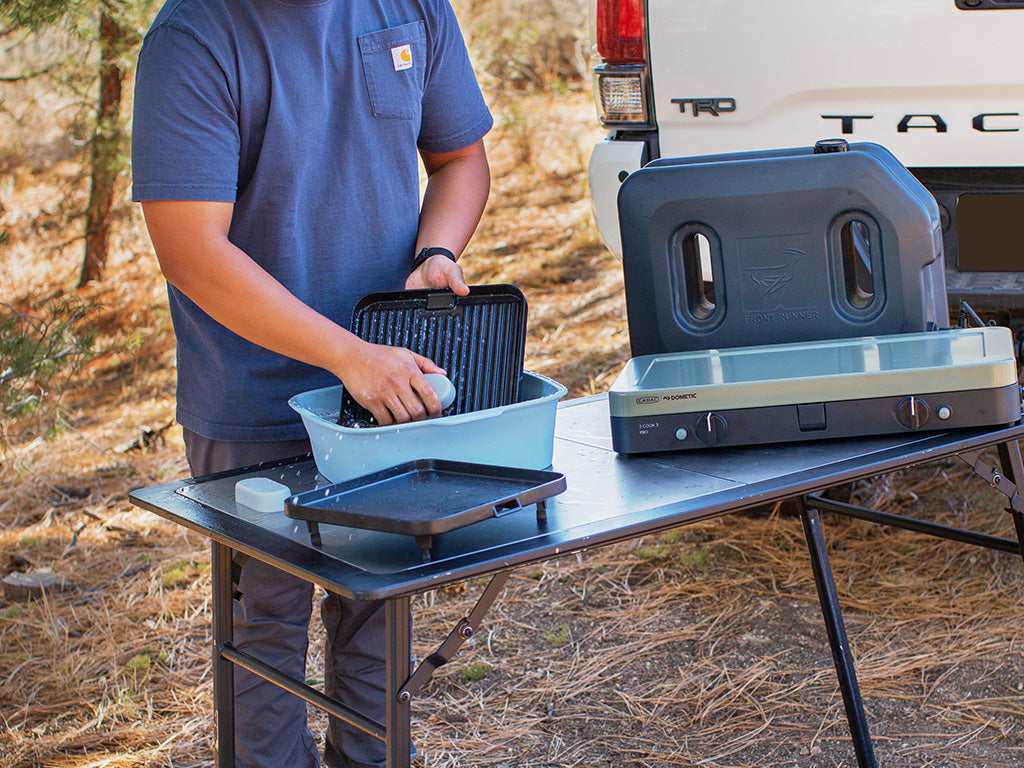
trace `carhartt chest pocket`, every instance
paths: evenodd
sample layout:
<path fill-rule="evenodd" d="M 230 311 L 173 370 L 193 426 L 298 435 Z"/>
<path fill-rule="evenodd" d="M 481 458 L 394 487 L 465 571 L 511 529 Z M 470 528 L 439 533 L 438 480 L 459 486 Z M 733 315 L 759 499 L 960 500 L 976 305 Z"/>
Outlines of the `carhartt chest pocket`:
<path fill-rule="evenodd" d="M 384 118 L 413 119 L 419 114 L 423 93 L 426 50 L 426 37 L 423 21 L 417 21 L 359 36 L 358 43 L 365 79 L 373 115 Z"/>

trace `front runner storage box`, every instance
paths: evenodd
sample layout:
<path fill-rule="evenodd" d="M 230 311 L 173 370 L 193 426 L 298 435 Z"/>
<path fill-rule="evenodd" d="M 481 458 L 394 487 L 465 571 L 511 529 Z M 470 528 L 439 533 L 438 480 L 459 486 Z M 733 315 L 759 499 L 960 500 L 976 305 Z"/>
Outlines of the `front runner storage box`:
<path fill-rule="evenodd" d="M 694 449 L 1017 423 L 1021 416 L 1021 400 L 1011 331 L 1001 326 L 882 336 L 651 355 L 630 359 L 609 391 L 613 449 L 622 453 Z"/>
<path fill-rule="evenodd" d="M 925 331 L 949 326 L 939 212 L 933 197 L 893 155 L 879 145 L 830 140 L 812 147 L 657 160 L 627 177 L 618 196 L 623 250 L 623 271 L 632 356 L 692 350 Z"/>

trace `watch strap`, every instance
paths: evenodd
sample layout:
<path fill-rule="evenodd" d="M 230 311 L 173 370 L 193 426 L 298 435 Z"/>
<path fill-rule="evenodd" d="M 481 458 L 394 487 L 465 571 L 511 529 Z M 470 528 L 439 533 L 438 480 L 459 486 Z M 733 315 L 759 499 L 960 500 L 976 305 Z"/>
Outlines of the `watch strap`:
<path fill-rule="evenodd" d="M 415 272 L 425 261 L 435 255 L 442 255 L 456 262 L 457 258 L 453 252 L 446 248 L 436 247 L 424 247 L 415 256 L 412 267 L 411 272 Z"/>

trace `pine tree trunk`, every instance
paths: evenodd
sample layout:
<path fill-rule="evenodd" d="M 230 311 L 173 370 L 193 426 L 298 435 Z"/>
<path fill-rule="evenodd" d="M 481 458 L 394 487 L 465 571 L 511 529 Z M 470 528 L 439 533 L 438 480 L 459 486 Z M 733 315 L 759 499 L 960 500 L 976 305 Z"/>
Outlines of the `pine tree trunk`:
<path fill-rule="evenodd" d="M 119 63 L 119 55 L 123 49 L 126 32 L 123 26 L 107 12 L 101 12 L 99 29 L 101 58 L 96 130 L 92 140 L 90 157 L 91 173 L 90 197 L 86 216 L 85 251 L 79 283 L 79 288 L 93 280 L 101 280 L 109 252 L 110 213 L 112 209 L 116 182 L 122 164 L 121 151 L 123 132 L 120 117 L 124 73 Z"/>

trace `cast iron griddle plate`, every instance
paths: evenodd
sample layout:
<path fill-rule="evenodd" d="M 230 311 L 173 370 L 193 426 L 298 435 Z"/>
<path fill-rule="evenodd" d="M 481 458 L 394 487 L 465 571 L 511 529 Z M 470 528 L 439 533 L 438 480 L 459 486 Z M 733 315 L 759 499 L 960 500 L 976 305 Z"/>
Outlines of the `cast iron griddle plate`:
<path fill-rule="evenodd" d="M 558 472 L 501 467 L 435 459 L 423 459 L 402 464 L 348 481 L 302 493 L 285 500 L 286 515 L 294 519 L 417 536 L 439 534 L 485 519 L 517 510 L 563 492 L 567 486 L 564 475 Z"/>

